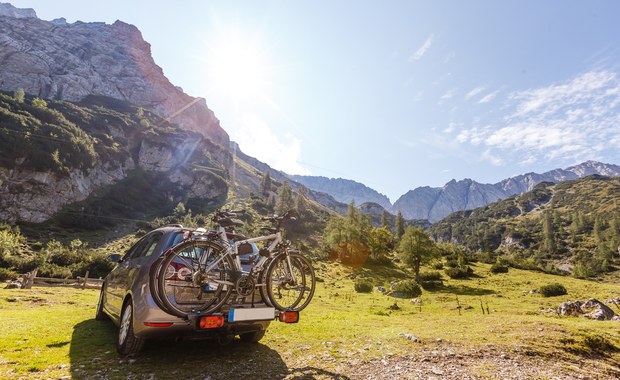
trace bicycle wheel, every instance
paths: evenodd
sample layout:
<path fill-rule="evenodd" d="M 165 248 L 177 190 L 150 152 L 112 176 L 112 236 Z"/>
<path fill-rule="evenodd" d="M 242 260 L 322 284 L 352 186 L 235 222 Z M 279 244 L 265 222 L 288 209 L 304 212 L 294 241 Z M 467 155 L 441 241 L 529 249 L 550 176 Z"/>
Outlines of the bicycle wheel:
<path fill-rule="evenodd" d="M 295 310 L 300 311 L 307 307 L 313 297 L 316 287 L 316 279 L 314 271 L 312 264 L 310 260 L 304 256 L 298 253 L 292 253 L 290 258 L 298 264 L 292 264 L 299 266 L 304 273 L 305 281 L 305 287 L 302 296 L 298 302 L 293 306 Z"/>
<path fill-rule="evenodd" d="M 290 253 L 276 256 L 270 264 L 265 275 L 267 295 L 270 304 L 274 307 L 280 310 L 301 310 L 307 306 L 313 296 L 315 288 L 315 283 L 314 272 L 308 260 L 298 253 Z"/>
<path fill-rule="evenodd" d="M 227 300 L 234 286 L 231 280 L 231 275 L 234 270 L 234 264 L 231 258 L 221 246 L 212 242 L 204 240 L 188 240 L 177 245 L 164 259 L 160 268 L 157 281 L 158 285 L 159 297 L 164 305 L 167 312 L 182 318 L 193 312 L 210 313 L 220 308 Z"/>

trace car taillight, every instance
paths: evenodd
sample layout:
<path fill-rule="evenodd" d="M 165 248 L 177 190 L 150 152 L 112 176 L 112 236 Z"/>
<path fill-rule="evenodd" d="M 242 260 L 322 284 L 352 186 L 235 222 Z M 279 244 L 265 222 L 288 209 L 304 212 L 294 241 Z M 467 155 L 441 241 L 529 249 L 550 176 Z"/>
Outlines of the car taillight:
<path fill-rule="evenodd" d="M 279 321 L 286 323 L 297 323 L 299 320 L 299 312 L 297 311 L 284 311 L 280 312 L 279 317 L 278 316 Z"/>
<path fill-rule="evenodd" d="M 219 328 L 223 326 L 224 324 L 224 316 L 222 315 L 213 315 L 209 316 L 204 316 L 200 318 L 199 323 L 199 327 L 202 329 L 206 329 Z"/>
<path fill-rule="evenodd" d="M 152 322 L 144 322 L 144 325 L 150 327 L 169 327 L 173 325 L 173 323 L 169 322 L 170 323 Z"/>
<path fill-rule="evenodd" d="M 175 263 L 173 262 L 166 268 L 165 277 L 166 280 L 181 280 L 181 281 L 185 280 L 187 276 L 191 275 L 191 270 L 186 266 L 182 264 Z"/>

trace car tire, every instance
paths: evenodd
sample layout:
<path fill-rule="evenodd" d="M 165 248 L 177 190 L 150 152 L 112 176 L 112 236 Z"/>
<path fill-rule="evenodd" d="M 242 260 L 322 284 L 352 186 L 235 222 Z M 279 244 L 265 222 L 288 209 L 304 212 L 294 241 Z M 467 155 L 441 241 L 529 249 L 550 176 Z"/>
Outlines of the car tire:
<path fill-rule="evenodd" d="M 132 356 L 138 354 L 144 345 L 144 339 L 135 336 L 133 326 L 133 304 L 131 299 L 127 299 L 123 306 L 120 319 L 117 343 L 117 351 L 120 356 Z"/>
<path fill-rule="evenodd" d="M 257 331 L 240 334 L 239 336 L 241 340 L 242 341 L 246 343 L 256 343 L 258 342 L 264 337 L 266 330 L 259 330 Z"/>
<path fill-rule="evenodd" d="M 104 311 L 104 300 L 105 284 L 103 284 L 101 288 L 101 289 L 97 306 L 96 311 L 95 319 L 100 321 L 109 319 L 109 317 Z"/>

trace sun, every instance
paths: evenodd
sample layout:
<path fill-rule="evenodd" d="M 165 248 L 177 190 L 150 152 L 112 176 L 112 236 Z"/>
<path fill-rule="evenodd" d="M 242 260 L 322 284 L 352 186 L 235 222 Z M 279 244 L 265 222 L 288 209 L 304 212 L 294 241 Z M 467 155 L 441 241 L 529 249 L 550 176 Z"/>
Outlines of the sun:
<path fill-rule="evenodd" d="M 238 37 L 232 36 L 221 41 L 211 49 L 208 68 L 211 80 L 218 91 L 237 99 L 265 96 L 269 88 L 271 76 L 271 67 L 267 61 L 265 52 L 257 42 L 245 41 Z"/>

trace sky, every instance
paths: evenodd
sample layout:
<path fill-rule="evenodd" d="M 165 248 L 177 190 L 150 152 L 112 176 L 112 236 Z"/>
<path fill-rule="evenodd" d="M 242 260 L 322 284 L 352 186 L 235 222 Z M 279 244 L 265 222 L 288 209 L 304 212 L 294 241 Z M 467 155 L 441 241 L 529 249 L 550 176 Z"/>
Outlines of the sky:
<path fill-rule="evenodd" d="M 483 183 L 495 183 L 508 177 L 529 172 L 541 172 L 593 160 L 620 165 L 620 1 L 527 1 L 383 1 L 351 0 L 329 1 L 209 1 L 109 0 L 89 3 L 82 0 L 12 0 L 13 6 L 35 9 L 40 19 L 113 23 L 117 19 L 137 26 L 151 46 L 153 57 L 170 81 L 192 96 L 204 97 L 224 128 L 244 152 L 290 174 L 304 174 L 356 180 L 388 196 L 392 202 L 411 189 L 421 186 L 440 187 L 452 179 L 470 178 Z"/>

